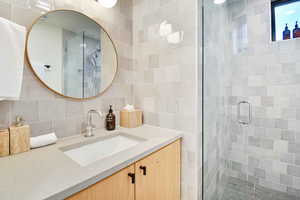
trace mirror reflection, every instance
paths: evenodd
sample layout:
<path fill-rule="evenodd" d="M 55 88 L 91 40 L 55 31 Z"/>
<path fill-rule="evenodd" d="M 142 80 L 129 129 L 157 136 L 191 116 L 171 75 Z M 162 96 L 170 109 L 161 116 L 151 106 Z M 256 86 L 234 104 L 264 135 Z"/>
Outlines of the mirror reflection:
<path fill-rule="evenodd" d="M 115 76 L 117 69 L 117 54 L 113 43 L 109 36 L 103 28 L 93 20 L 86 16 L 75 11 L 65 10 L 61 10 L 48 13 L 37 20 L 28 34 L 27 49 L 27 54 L 29 62 L 35 74 L 48 88 L 57 93 L 64 96 L 78 99 L 82 99 L 94 97 L 105 91 L 111 84 Z"/>

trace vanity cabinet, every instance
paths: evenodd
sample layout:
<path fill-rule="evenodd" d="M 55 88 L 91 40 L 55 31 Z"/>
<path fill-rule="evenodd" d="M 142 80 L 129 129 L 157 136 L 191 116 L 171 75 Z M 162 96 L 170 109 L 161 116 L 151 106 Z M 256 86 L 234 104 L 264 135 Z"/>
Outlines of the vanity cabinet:
<path fill-rule="evenodd" d="M 128 176 L 128 174 L 134 174 L 134 165 L 132 165 L 111 176 L 99 182 L 80 192 L 66 199 L 69 200 L 134 200 L 134 184 L 131 183 L 131 179 Z"/>
<path fill-rule="evenodd" d="M 68 200 L 180 200 L 180 192 L 181 146 L 180 140 L 175 142 L 148 156 L 128 167 L 105 179 L 74 195 L 66 199 Z"/>
<path fill-rule="evenodd" d="M 135 164 L 136 174 L 136 200 L 180 200 L 180 163 L 180 141 L 176 141 L 176 142 L 149 156 L 143 159 Z"/>

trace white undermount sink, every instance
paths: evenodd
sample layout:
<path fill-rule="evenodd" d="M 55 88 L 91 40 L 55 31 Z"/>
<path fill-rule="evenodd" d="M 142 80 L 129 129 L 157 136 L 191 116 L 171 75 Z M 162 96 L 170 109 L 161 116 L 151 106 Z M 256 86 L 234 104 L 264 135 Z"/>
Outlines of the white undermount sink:
<path fill-rule="evenodd" d="M 144 139 L 124 134 L 119 134 L 112 136 L 103 138 L 99 138 L 92 141 L 88 143 L 83 143 L 75 145 L 75 147 L 66 147 L 65 150 L 63 149 L 64 154 L 82 166 L 87 166 L 95 162 L 123 151 L 133 147 L 146 140 Z"/>

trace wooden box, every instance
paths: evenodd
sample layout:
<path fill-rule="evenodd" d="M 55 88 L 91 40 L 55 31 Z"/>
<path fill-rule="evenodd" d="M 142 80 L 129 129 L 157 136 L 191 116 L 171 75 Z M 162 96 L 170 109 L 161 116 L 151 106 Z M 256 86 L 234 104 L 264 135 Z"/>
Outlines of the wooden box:
<path fill-rule="evenodd" d="M 130 128 L 135 128 L 141 126 L 143 123 L 143 112 L 140 110 L 129 111 L 125 110 L 121 110 L 120 113 L 120 125 L 121 127 Z"/>
<path fill-rule="evenodd" d="M 9 154 L 9 132 L 6 128 L 5 130 L 0 130 L 0 157 L 8 156 Z"/>
<path fill-rule="evenodd" d="M 10 127 L 9 132 L 10 130 L 10 154 L 16 154 L 28 151 L 30 150 L 30 134 L 31 136 L 30 127 L 27 125 L 23 125 L 25 126 L 18 127 L 14 126 Z"/>

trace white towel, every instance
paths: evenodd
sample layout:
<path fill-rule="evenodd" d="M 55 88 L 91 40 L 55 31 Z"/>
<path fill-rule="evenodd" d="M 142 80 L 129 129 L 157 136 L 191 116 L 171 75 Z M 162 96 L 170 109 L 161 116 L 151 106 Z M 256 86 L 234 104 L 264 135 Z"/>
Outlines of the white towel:
<path fill-rule="evenodd" d="M 30 140 L 30 144 L 32 149 L 41 147 L 56 143 L 58 139 L 57 138 L 56 134 L 55 133 L 51 133 L 51 134 L 44 135 L 35 137 L 31 137 Z"/>
<path fill-rule="evenodd" d="M 24 60 L 25 45 L 26 35 L 26 28 L 1 17 L 0 19 L 0 30 L 1 34 L 0 39 L 0 99 L 11 100 L 18 100 L 20 96 L 23 76 Z"/>

